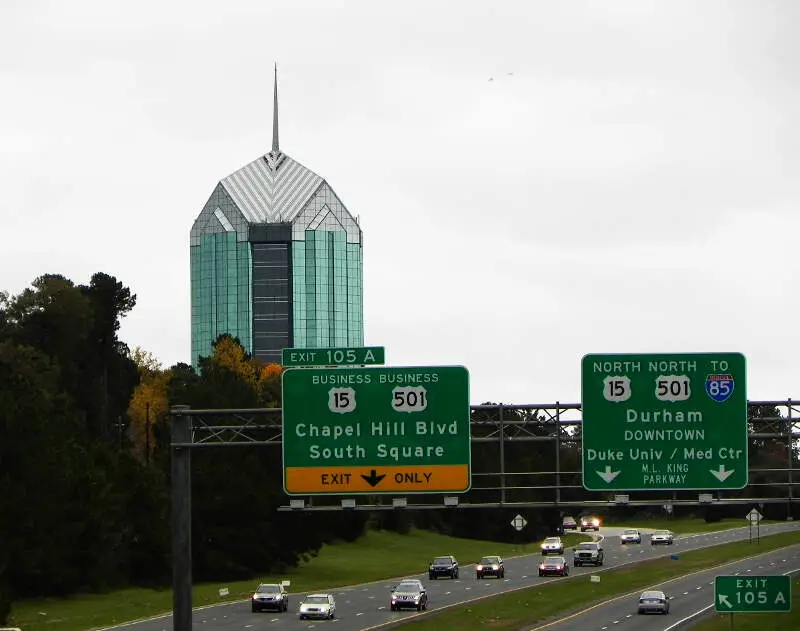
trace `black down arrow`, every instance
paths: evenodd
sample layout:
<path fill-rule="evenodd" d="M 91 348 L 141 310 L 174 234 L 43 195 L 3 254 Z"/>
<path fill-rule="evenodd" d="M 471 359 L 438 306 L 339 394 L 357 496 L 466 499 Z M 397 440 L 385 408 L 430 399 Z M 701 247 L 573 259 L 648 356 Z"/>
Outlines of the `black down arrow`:
<path fill-rule="evenodd" d="M 381 475 L 377 475 L 376 469 L 372 469 L 369 476 L 365 475 L 360 475 L 370 486 L 375 487 L 385 476 L 385 474 Z"/>

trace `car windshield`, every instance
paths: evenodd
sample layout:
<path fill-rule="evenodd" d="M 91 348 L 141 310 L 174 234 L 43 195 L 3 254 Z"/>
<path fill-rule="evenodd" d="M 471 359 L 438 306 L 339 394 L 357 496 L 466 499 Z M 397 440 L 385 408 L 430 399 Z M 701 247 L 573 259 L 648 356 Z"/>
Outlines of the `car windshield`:
<path fill-rule="evenodd" d="M 640 599 L 644 600 L 647 599 L 664 599 L 664 595 L 663 592 L 655 591 L 646 591 L 641 594 Z"/>
<path fill-rule="evenodd" d="M 556 543 L 554 544 L 560 543 L 560 539 L 556 537 L 545 538 L 545 543 L 552 543 L 550 544 Z"/>
<path fill-rule="evenodd" d="M 328 604 L 328 598 L 325 596 L 308 596 L 305 601 L 306 604 Z"/>
<path fill-rule="evenodd" d="M 257 589 L 257 593 L 265 593 L 269 594 L 280 593 L 280 587 L 277 585 L 260 585 Z"/>
<path fill-rule="evenodd" d="M 588 543 L 579 543 L 577 549 L 582 550 L 595 550 L 595 546 L 596 544 L 586 542 Z"/>
<path fill-rule="evenodd" d="M 434 564 L 450 564 L 451 562 L 451 558 L 449 557 L 438 557 L 434 559 Z"/>
<path fill-rule="evenodd" d="M 481 565 L 485 565 L 498 564 L 499 562 L 499 558 L 497 557 L 482 557 L 479 563 Z"/>
<path fill-rule="evenodd" d="M 654 533 L 654 535 L 660 535 L 658 536 L 669 535 L 670 533 L 670 531 L 666 530 L 656 530 Z"/>
<path fill-rule="evenodd" d="M 639 531 L 635 530 L 625 530 L 623 534 L 630 535 L 637 535 Z"/>
<path fill-rule="evenodd" d="M 550 565 L 564 565 L 565 561 L 564 557 L 552 557 L 544 562 L 545 564 Z"/>
<path fill-rule="evenodd" d="M 416 583 L 412 583 L 410 582 L 406 583 L 402 582 L 397 586 L 396 591 L 401 592 L 414 592 L 416 593 L 421 591 L 420 586 Z"/>

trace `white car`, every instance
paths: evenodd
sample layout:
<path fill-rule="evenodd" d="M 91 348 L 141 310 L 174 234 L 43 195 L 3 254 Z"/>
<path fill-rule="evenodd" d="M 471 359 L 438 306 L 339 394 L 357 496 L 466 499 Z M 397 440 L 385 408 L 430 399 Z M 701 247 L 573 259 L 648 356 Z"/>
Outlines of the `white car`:
<path fill-rule="evenodd" d="M 554 554 L 559 555 L 564 555 L 564 546 L 560 537 L 547 537 L 541 545 L 542 555 Z"/>
<path fill-rule="evenodd" d="M 674 536 L 672 532 L 668 530 L 655 530 L 650 537 L 650 541 L 651 545 L 663 544 L 664 545 L 672 545 L 674 542 Z"/>
<path fill-rule="evenodd" d="M 299 614 L 300 619 L 312 618 L 331 619 L 335 617 L 336 606 L 334 597 L 330 594 L 322 593 L 317 594 L 310 594 L 300 603 Z"/>
<path fill-rule="evenodd" d="M 624 530 L 620 536 L 620 543 L 625 544 L 632 543 L 641 544 L 641 535 L 639 531 L 635 529 L 628 529 Z"/>

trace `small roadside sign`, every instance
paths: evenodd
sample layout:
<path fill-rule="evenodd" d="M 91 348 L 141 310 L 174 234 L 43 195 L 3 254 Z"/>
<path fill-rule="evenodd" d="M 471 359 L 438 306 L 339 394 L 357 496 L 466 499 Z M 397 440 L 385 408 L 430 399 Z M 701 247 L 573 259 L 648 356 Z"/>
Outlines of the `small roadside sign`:
<path fill-rule="evenodd" d="M 745 519 L 752 524 L 757 524 L 763 519 L 763 515 L 759 513 L 759 511 L 754 508 L 746 515 Z"/>
<path fill-rule="evenodd" d="M 510 523 L 515 530 L 520 531 L 524 529 L 528 523 L 526 519 L 521 515 L 517 514 Z"/>

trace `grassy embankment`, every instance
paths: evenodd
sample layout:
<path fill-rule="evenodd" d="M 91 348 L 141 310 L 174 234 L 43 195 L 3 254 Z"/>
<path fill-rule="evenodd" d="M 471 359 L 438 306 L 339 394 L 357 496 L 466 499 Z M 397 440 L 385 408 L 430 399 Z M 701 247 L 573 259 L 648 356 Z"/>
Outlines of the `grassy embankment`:
<path fill-rule="evenodd" d="M 539 543 L 519 544 L 506 544 L 448 537 L 425 531 L 414 531 L 405 537 L 394 533 L 370 531 L 356 542 L 323 546 L 318 555 L 285 575 L 264 576 L 245 581 L 195 585 L 193 589 L 193 606 L 247 599 L 258 582 L 274 582 L 285 579 L 291 580 L 290 592 L 302 592 L 418 574 L 426 572 L 429 561 L 437 555 L 452 554 L 465 566 L 476 562 L 482 555 L 497 554 L 506 557 L 539 552 Z M 43 599 L 15 602 L 13 606 L 11 624 L 27 631 L 83 631 L 172 611 L 172 587 L 163 589 L 132 588 L 101 594 L 86 594 L 63 599 Z M 563 537 L 566 547 L 591 538 L 587 535 L 571 534 Z M 218 589 L 228 587 L 229 596 L 220 599 Z"/>

